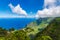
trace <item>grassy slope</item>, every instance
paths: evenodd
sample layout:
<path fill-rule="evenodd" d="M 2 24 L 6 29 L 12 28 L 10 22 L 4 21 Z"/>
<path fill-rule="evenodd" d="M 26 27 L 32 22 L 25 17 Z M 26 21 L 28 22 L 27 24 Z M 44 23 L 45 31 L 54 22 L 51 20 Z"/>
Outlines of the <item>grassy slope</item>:
<path fill-rule="evenodd" d="M 34 22 L 33 22 L 27 25 L 27 26 L 28 27 L 23 30 L 27 31 L 27 35 L 33 34 L 34 35 L 42 30 L 47 27 L 49 23 L 54 19 L 52 18 L 50 18 L 48 19 L 44 21 L 44 19 L 38 26 L 35 20 Z"/>
<path fill-rule="evenodd" d="M 39 40 L 41 39 L 42 36 L 47 36 L 52 38 L 52 40 L 60 40 L 60 18 L 57 18 L 53 20 L 47 27 L 48 28 L 46 28 L 42 31 L 37 34 L 35 38 Z M 39 37 L 40 39 L 38 39 Z"/>

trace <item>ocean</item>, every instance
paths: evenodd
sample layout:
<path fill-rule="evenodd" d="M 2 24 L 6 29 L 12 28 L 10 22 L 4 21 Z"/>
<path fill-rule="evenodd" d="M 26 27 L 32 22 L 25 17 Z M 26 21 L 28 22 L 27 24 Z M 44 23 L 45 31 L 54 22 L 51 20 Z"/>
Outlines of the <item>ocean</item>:
<path fill-rule="evenodd" d="M 26 26 L 27 25 L 35 20 L 34 18 L 0 18 L 0 27 L 7 29 L 14 28 L 18 30 L 19 29 L 25 28 Z"/>

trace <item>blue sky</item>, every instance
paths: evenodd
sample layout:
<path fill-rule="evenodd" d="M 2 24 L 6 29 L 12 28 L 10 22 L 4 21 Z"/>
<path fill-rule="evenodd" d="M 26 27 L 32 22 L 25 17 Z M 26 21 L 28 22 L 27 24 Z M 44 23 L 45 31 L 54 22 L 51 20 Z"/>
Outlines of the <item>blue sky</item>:
<path fill-rule="evenodd" d="M 0 0 L 0 15 L 3 14 L 5 15 L 10 14 L 16 15 L 18 14 L 13 14 L 13 13 L 8 5 L 11 3 L 13 6 L 17 6 L 19 4 L 23 10 L 25 10 L 28 14 L 32 13 L 33 14 L 31 15 L 36 14 L 37 10 L 42 10 L 43 6 L 44 0 Z"/>
<path fill-rule="evenodd" d="M 54 16 L 55 17 L 56 15 L 59 15 L 60 16 L 59 12 L 60 13 L 59 10 L 60 10 L 59 8 L 60 8 L 60 0 L 0 0 L 0 17 L 7 16 L 7 17 L 10 16 L 11 17 L 11 16 L 21 16 L 21 15 L 25 15 L 26 16 L 30 15 L 30 17 L 33 17 L 33 15 L 37 16 L 37 17 L 40 16 L 40 17 L 43 17 L 44 16 L 45 17 L 45 16 L 48 17 L 49 16 L 50 17 L 50 16 Z M 57 11 L 55 16 L 55 14 L 53 11 Z M 47 7 L 48 7 L 48 8 Z M 55 9 L 54 8 L 55 8 Z M 53 10 L 54 9 L 54 10 Z M 58 10 L 58 11 L 57 10 Z M 52 12 L 51 11 L 52 11 Z M 23 16 L 22 17 L 23 17 Z"/>

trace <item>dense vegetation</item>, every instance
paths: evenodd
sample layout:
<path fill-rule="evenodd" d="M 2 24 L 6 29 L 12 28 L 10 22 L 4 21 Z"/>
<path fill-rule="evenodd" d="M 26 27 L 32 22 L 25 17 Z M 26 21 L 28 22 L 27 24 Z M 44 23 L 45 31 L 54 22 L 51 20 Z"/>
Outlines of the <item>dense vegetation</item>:
<path fill-rule="evenodd" d="M 2 28 L 0 28 L 0 40 L 60 40 L 60 18 L 55 18 L 54 20 L 49 23 L 49 21 L 50 19 L 46 21 L 46 19 L 42 21 L 42 23 L 39 21 L 40 19 L 37 20 L 37 22 L 35 21 L 29 24 L 29 25 L 27 25 L 27 27 L 23 29 L 20 30 L 16 30 L 14 28 L 12 28 L 8 30 Z M 46 25 L 48 25 L 47 27 Z M 49 24 L 48 23 L 49 23 Z M 45 26 L 46 26 L 46 27 Z"/>
<path fill-rule="evenodd" d="M 36 40 L 41 40 L 39 39 L 44 40 L 60 40 L 60 18 L 57 18 L 53 20 L 44 30 L 36 34 L 35 38 L 33 39 Z"/>
<path fill-rule="evenodd" d="M 26 32 L 23 30 L 19 30 L 15 31 L 15 29 L 13 32 L 13 29 L 11 29 L 8 31 L 1 28 L 0 29 L 0 40 L 30 40 L 29 36 L 27 36 Z M 10 30 L 11 30 L 11 31 L 10 32 Z"/>

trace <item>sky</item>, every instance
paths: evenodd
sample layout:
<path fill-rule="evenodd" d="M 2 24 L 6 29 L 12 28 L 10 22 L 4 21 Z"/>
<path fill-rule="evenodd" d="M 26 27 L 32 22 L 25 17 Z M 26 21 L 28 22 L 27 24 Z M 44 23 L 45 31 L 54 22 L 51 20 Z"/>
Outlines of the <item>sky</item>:
<path fill-rule="evenodd" d="M 42 10 L 43 6 L 44 0 L 0 0 L 0 16 L 2 17 L 7 16 L 11 16 L 9 17 L 14 16 L 28 15 L 26 14 L 31 15 L 32 15 L 36 14 L 37 10 Z M 14 11 L 13 13 L 13 10 L 11 8 L 11 6 L 17 7 L 15 9 L 13 8 L 15 10 L 19 11 L 20 10 L 20 12 L 18 12 L 18 13 Z M 19 8 L 19 9 L 18 10 L 18 8 Z M 22 9 L 20 9 L 20 8 L 21 8 Z"/>
<path fill-rule="evenodd" d="M 60 0 L 0 0 L 0 18 L 12 18 L 17 17 L 24 18 L 22 17 L 31 18 L 46 17 L 60 17 L 60 10 L 59 12 L 60 8 Z"/>

